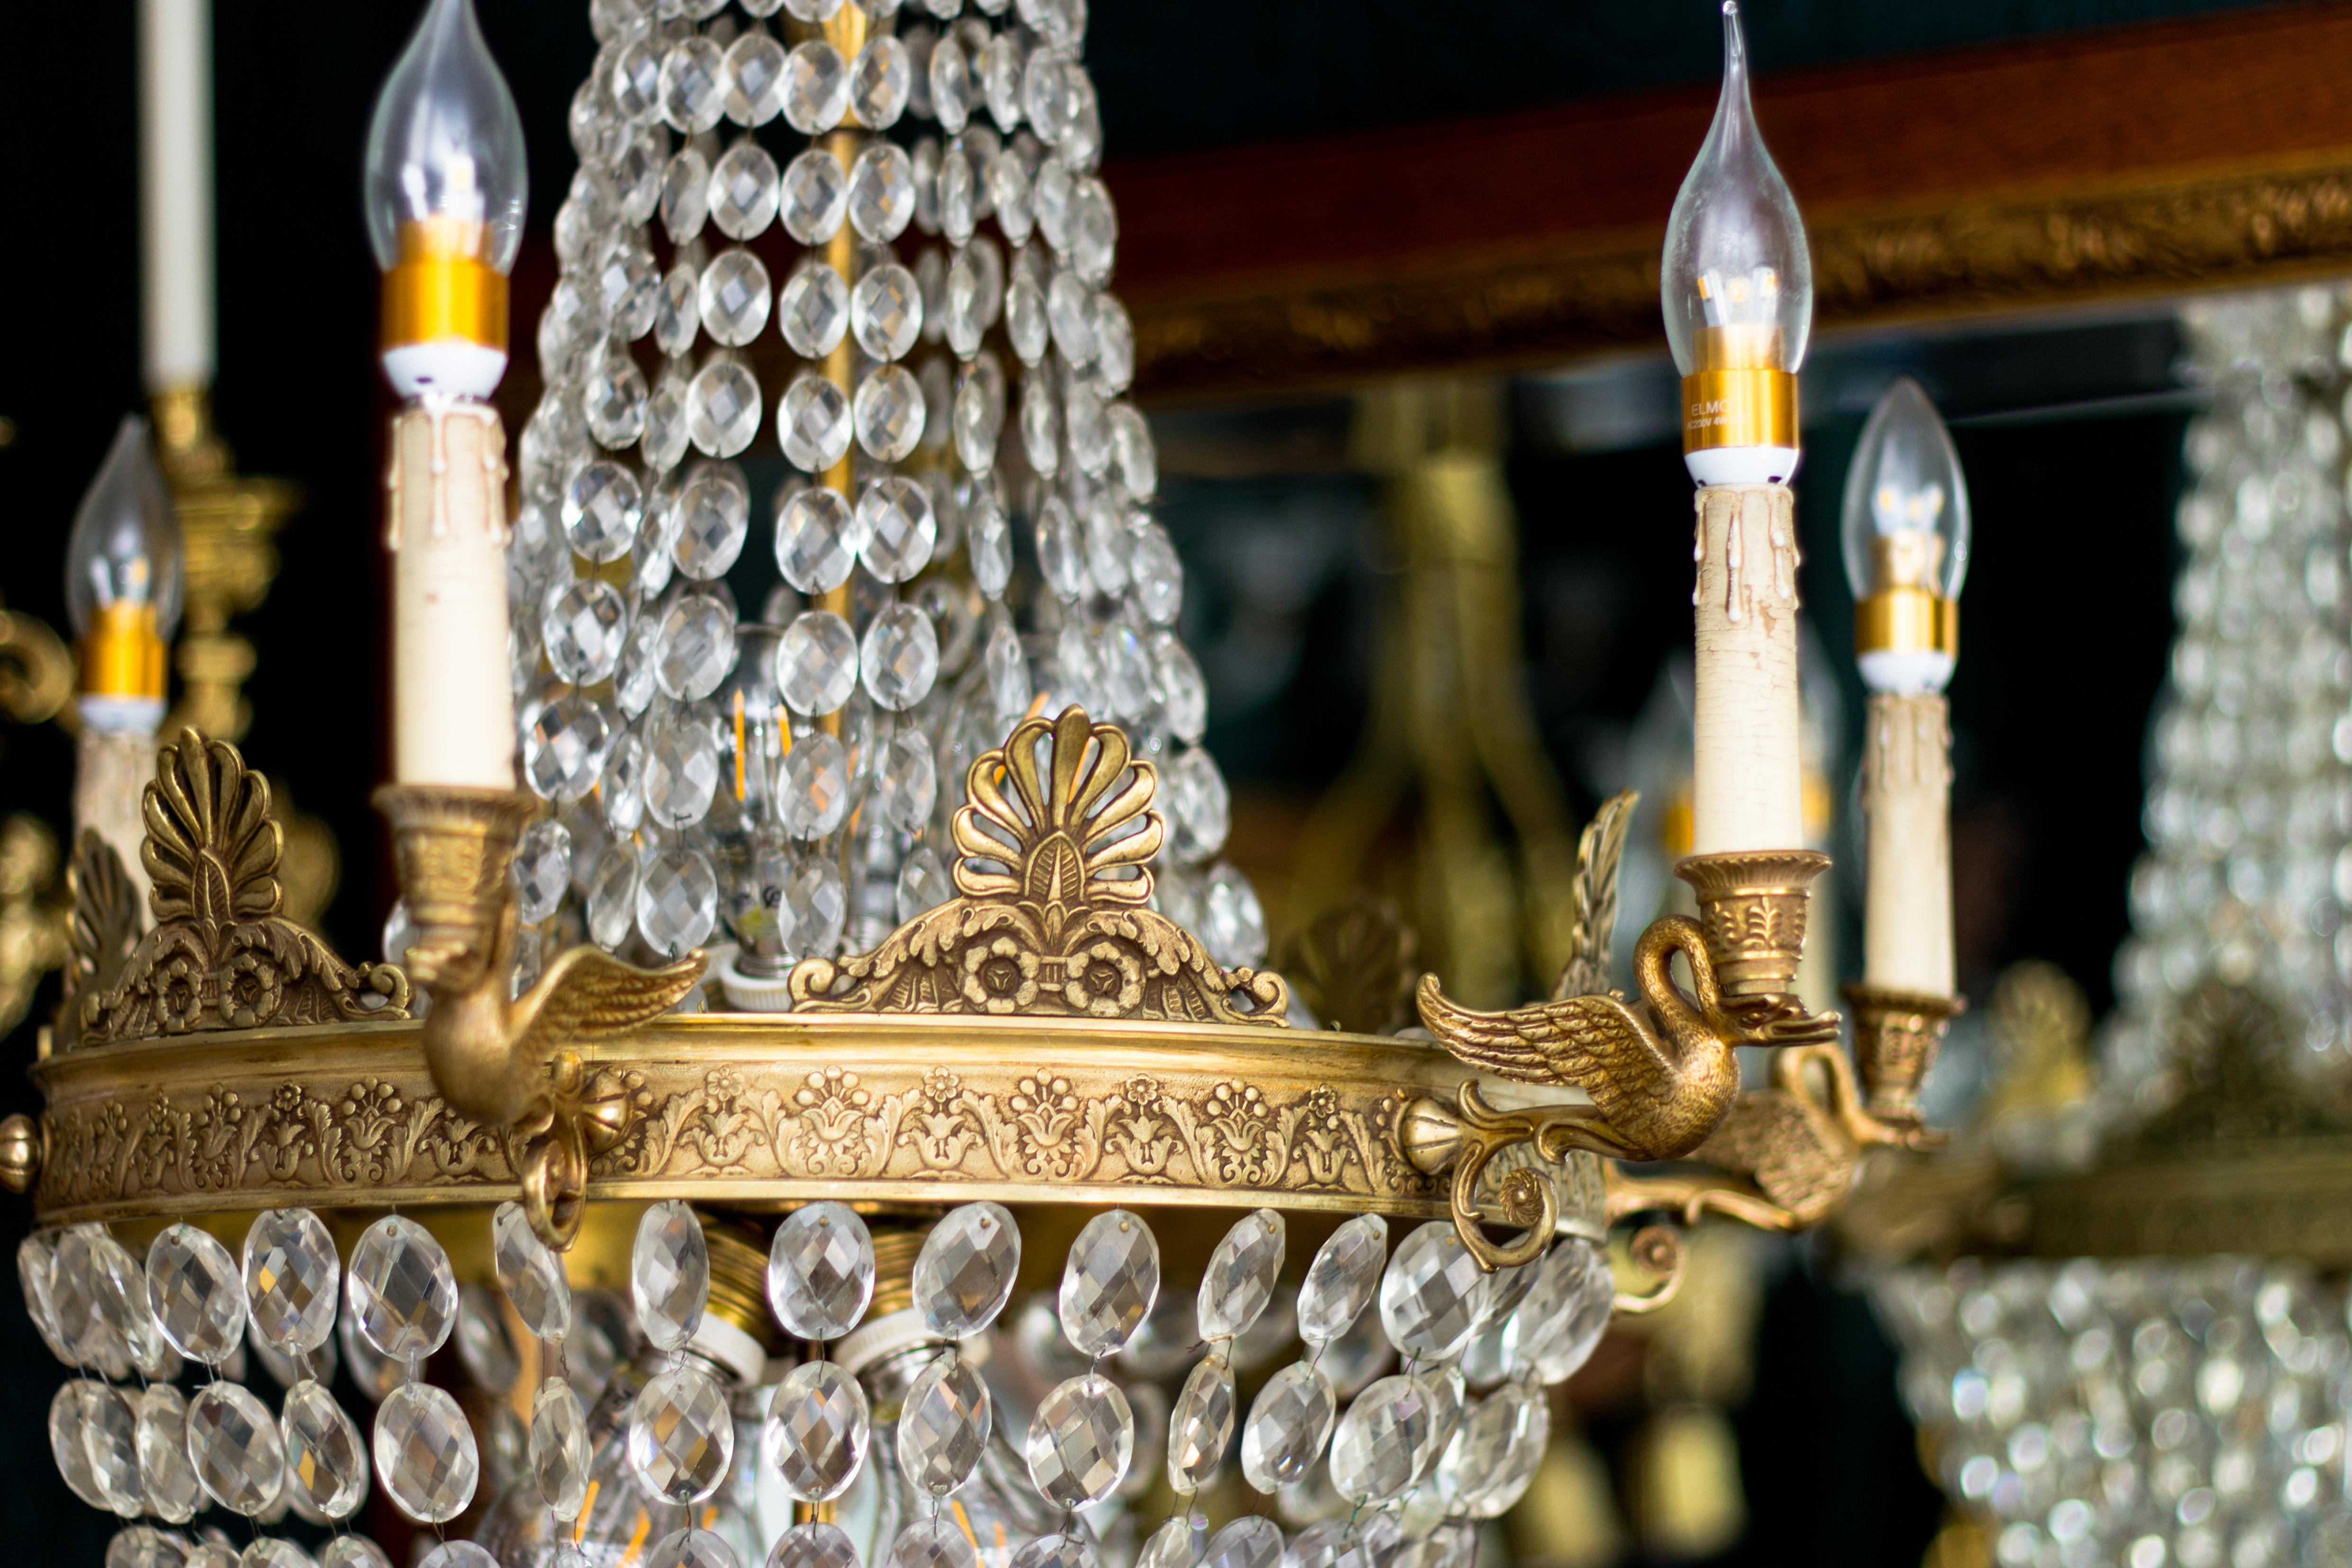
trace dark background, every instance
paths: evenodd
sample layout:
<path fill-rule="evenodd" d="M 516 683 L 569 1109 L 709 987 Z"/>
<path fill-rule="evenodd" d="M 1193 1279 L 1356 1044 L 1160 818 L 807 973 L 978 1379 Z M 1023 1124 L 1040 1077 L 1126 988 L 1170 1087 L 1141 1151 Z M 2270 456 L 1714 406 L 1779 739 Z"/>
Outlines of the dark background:
<path fill-rule="evenodd" d="M 1870 400 L 1897 369 L 1918 372 L 1955 418 L 1979 521 L 1955 712 L 1959 745 L 1956 815 L 1969 980 L 2024 955 L 2058 959 L 2104 1004 L 2138 822 L 2142 738 L 2169 633 L 2170 515 L 2184 417 L 2167 320 L 1823 343 L 1807 376 L 1806 591 L 1829 650 L 1845 642 L 1833 526 L 1844 462 Z M 373 361 L 376 278 L 358 214 L 359 163 L 372 98 L 419 7 L 215 0 L 221 356 L 215 410 L 244 472 L 291 478 L 305 493 L 269 601 L 242 624 L 260 651 L 247 750 L 336 831 L 346 864 L 327 934 L 347 955 L 373 954 L 391 889 L 368 791 L 387 772 L 385 573 L 377 540 L 383 392 Z M 1262 0 L 1248 5 L 1096 0 L 1090 45 L 1112 157 L 1499 110 L 1713 78 L 1719 22 L 1712 1 L 1496 0 L 1473 7 L 1372 0 Z M 134 30 L 131 0 L 15 8 L 0 67 L 0 200 L 16 225 L 0 268 L 13 308 L 1 354 L 0 600 L 64 627 L 60 555 L 74 507 L 122 414 L 140 409 Z M 1164 513 L 1189 558 L 1188 629 L 1213 675 L 1213 740 L 1241 800 L 1311 798 L 1348 755 L 1361 715 L 1376 561 L 1367 482 L 1312 463 L 1234 479 L 1171 474 Z M 1511 479 L 1520 505 L 1528 652 L 1546 740 L 1573 791 L 1590 795 L 1594 748 L 1633 717 L 1667 651 L 1687 643 L 1687 485 L 1667 432 L 1580 437 L 1562 403 L 1579 393 L 1634 406 L 1664 390 L 1663 361 L 1515 387 Z M 1913 1563 L 1937 1511 L 1905 1443 L 1887 1442 L 1889 1354 L 1865 1313 L 1805 1267 L 1788 1274 L 1767 1310 L 1762 1376 L 1746 1424 L 1754 1532 L 1740 1562 Z M 1761 71 L 2223 8 L 2194 0 L 1768 0 L 1750 8 L 1750 47 Z M 594 51 L 582 3 L 479 0 L 485 27 L 521 104 L 532 153 L 534 228 L 522 270 L 547 270 L 545 226 L 572 167 L 562 110 Z M 0 1312 L 0 1468 L 19 1481 L 13 1536 L 39 1561 L 98 1562 L 110 1526 L 66 1493 L 47 1456 L 43 1417 L 57 1373 L 12 1298 Z M 66 821 L 71 742 L 51 727 L 0 730 L 0 807 Z M 1272 550 L 1306 574 L 1273 620 L 1237 601 L 1238 567 Z M 0 1110 L 32 1109 L 30 1024 L 0 1046 Z M 1232 412 L 1234 429 L 1345 419 L 1344 405 Z M 14 1198 L 0 1208 L 0 1237 L 14 1245 L 30 1208 Z M 2104 618 L 2085 622 L 2081 584 L 2102 584 Z M 1289 638 L 1283 680 L 1256 655 Z M 1832 1528 L 1849 1504 L 1880 1523 Z"/>

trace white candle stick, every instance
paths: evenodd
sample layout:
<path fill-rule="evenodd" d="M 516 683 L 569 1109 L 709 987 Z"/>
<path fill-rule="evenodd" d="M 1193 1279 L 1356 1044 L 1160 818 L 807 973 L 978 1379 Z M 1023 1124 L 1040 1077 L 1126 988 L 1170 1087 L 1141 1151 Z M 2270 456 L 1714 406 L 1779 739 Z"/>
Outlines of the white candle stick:
<path fill-rule="evenodd" d="M 1869 699 L 1862 799 L 1867 824 L 1864 982 L 1872 987 L 1938 998 L 1955 994 L 1955 970 L 1948 808 L 1950 773 L 1948 706 L 1941 694 L 1874 694 Z"/>
<path fill-rule="evenodd" d="M 1693 853 L 1708 854 L 1744 851 L 1786 851 L 1804 848 L 1798 659 L 1797 550 L 1791 492 L 1783 485 L 1708 486 L 1697 492 Z"/>
<path fill-rule="evenodd" d="M 146 385 L 152 393 L 210 385 L 215 370 L 214 183 L 209 0 L 140 0 L 143 364 Z"/>
<path fill-rule="evenodd" d="M 387 542 L 395 557 L 394 694 L 395 779 L 400 782 L 513 789 L 516 737 L 510 686 L 505 563 L 505 436 L 496 411 L 483 402 L 436 401 L 404 409 L 394 421 Z"/>

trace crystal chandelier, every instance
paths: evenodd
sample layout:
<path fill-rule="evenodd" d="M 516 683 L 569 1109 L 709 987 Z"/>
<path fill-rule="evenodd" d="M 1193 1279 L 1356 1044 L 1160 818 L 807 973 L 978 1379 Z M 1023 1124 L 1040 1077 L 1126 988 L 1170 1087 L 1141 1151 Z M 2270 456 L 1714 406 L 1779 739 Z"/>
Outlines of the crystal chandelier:
<path fill-rule="evenodd" d="M 2119 1011 L 2106 1028 L 2103 1078 L 2067 1138 L 2005 1139 L 1997 1122 L 1981 1132 L 2011 1166 L 2004 1185 L 1941 1194 L 1963 1249 L 1988 1255 L 1891 1270 L 1877 1287 L 1881 1310 L 1905 1346 L 1904 1396 L 1926 1431 L 1936 1475 L 2005 1568 L 2116 1562 L 2135 1568 L 2243 1568 L 2341 1561 L 2352 1547 L 2344 1466 L 2352 1350 L 2341 1283 L 2314 1271 L 2342 1262 L 2329 1218 L 2343 1207 L 2334 1153 L 2347 1129 L 2314 1080 L 2344 1052 L 2345 662 L 2342 298 L 2308 288 L 2193 305 L 2181 315 L 2192 370 L 2214 394 L 2186 436 L 2188 482 L 2177 519 L 2185 558 L 2174 596 L 2181 623 L 2154 727 L 2145 819 L 2150 846 L 2132 876 L 2132 933 L 2116 961 Z M 2099 1136 L 2106 1145 L 2086 1171 L 2049 1170 L 2053 1152 Z M 1996 1197 L 2018 1218 L 1987 1234 Z"/>
<path fill-rule="evenodd" d="M 415 1530 L 425 1568 L 1467 1568 L 1478 1529 L 1528 1490 L 1549 1440 L 1552 1398 L 1611 1321 L 1672 1293 L 1681 1256 L 1672 1226 L 1642 1226 L 1628 1250 L 1656 1288 L 1621 1297 L 1606 1248 L 1617 1221 L 1718 1211 L 1795 1229 L 1835 1209 L 1861 1144 L 1916 1140 L 1916 1089 L 1950 1009 L 1941 695 L 1965 527 L 1905 490 L 1880 555 L 1901 566 L 1864 652 L 1893 653 L 1913 766 L 1877 797 L 1872 888 L 1910 956 L 1857 989 L 1857 1064 L 1793 989 L 1820 853 L 1804 848 L 1796 664 L 1795 385 L 1811 316 L 1803 228 L 1751 115 L 1736 7 L 1727 5 L 1723 102 L 1669 227 L 1662 302 L 1681 368 L 1696 553 L 1693 854 L 1677 866 L 1697 905 L 1640 934 L 1631 998 L 1607 988 L 1626 798 L 1587 830 L 1573 875 L 1569 961 L 1549 998 L 1497 1013 L 1460 1007 L 1421 977 L 1422 1035 L 1320 1031 L 1263 958 L 1265 915 L 1223 851 L 1227 789 L 1203 748 L 1204 683 L 1172 627 L 1181 598 L 1121 308 L 1080 0 L 644 4 L 595 0 L 598 60 L 570 116 L 580 164 L 555 224 L 562 276 L 535 334 L 543 392 L 507 467 L 508 284 L 526 203 L 520 123 L 467 0 L 434 0 L 378 100 L 366 167 L 393 417 L 384 537 L 394 558 L 394 780 L 380 790 L 403 894 L 379 963 L 349 964 L 286 915 L 268 786 L 227 743 L 185 729 L 155 757 L 131 856 L 85 833 L 64 1025 L 36 1071 L 46 1111 L 0 1125 L 0 1178 L 37 1191 L 19 1275 L 43 1341 L 75 1373 L 51 1409 L 52 1453 L 77 1495 L 126 1521 L 108 1557 L 128 1568 L 362 1568 L 392 1561 L 352 1521 Z M 746 616 L 728 583 L 755 532 L 769 528 L 782 584 Z M 1645 1185 L 1616 1165 L 1698 1157 L 1727 1174 L 1708 1186 Z M 1843 1089 L 1835 1143 L 1789 1103 L 1820 1072 Z M 1776 1051 L 1775 1086 L 1741 1094 L 1738 1048 Z M 782 481 L 752 507 L 772 432 Z"/>

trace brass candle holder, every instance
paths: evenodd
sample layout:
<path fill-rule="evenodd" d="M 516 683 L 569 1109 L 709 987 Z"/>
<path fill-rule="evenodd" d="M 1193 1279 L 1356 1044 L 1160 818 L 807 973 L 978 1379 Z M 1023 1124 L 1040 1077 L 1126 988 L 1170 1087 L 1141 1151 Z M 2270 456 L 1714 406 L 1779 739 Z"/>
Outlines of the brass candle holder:
<path fill-rule="evenodd" d="M 1725 1008 L 1751 1037 L 1738 1043 L 1790 1046 L 1827 1043 L 1839 1038 L 1836 1014 L 1811 1015 L 1796 996 L 1795 982 L 1805 940 L 1811 885 L 1832 862 L 1827 855 L 1811 850 L 1773 852 L 1737 852 L 1685 857 L 1675 866 L 1675 874 L 1692 887 L 1699 908 L 1698 923 Z"/>
<path fill-rule="evenodd" d="M 1843 992 L 1854 1015 L 1854 1052 L 1868 1113 L 1885 1123 L 1916 1129 L 1923 1126 L 1918 1100 L 1920 1088 L 1933 1065 L 1950 1020 L 1965 1009 L 1965 999 L 1855 984 L 1845 987 Z"/>
<path fill-rule="evenodd" d="M 573 947 L 551 962 L 531 989 L 517 998 L 509 988 L 520 899 L 511 876 L 521 834 L 539 809 L 528 793 L 461 787 L 395 785 L 378 789 L 374 800 L 393 827 L 396 868 L 415 937 L 405 957 L 410 977 L 432 999 L 423 1028 L 425 1060 L 435 1086 L 457 1112 L 501 1129 L 533 1228 L 551 1246 L 566 1249 L 579 1231 L 590 1161 L 622 1142 L 634 1113 L 625 1087 L 616 1073 L 592 1070 L 576 1048 L 627 1030 L 670 1009 L 701 979 L 707 961 L 700 950 L 659 970 L 636 969 L 591 946 Z"/>

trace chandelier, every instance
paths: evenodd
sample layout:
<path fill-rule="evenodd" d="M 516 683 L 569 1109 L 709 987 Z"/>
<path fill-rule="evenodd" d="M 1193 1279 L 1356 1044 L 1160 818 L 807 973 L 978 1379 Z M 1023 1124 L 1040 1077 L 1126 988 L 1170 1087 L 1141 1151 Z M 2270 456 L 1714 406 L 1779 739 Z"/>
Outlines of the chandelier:
<path fill-rule="evenodd" d="M 496 409 L 526 189 L 520 120 L 467 0 L 434 0 L 378 100 L 365 166 L 393 418 L 384 535 L 394 561 L 394 780 L 379 791 L 403 890 L 378 962 L 350 963 L 289 917 L 269 786 L 226 740 L 186 727 L 155 748 L 178 587 L 173 513 L 138 431 L 126 432 L 75 525 L 82 717 L 119 752 L 77 844 L 68 997 L 36 1075 L 47 1108 L 0 1128 L 0 1175 L 37 1194 L 19 1276 L 43 1341 L 75 1373 L 51 1408 L 52 1452 L 77 1495 L 126 1521 L 108 1557 L 126 1568 L 361 1568 L 392 1560 L 352 1520 L 415 1527 L 426 1568 L 1032 1568 L 1467 1567 L 1478 1528 L 1527 1491 L 1549 1437 L 1550 1399 L 1609 1323 L 1675 1288 L 1673 1225 L 1638 1228 L 1620 1294 L 1610 1231 L 1645 1216 L 1803 1228 L 1839 1207 L 1864 1146 L 1921 1141 L 1916 1096 L 1953 998 L 1944 705 L 1969 519 L 1949 439 L 1915 387 L 1874 415 L 1845 508 L 1871 719 L 1869 954 L 1853 1053 L 1793 988 L 1820 853 L 1804 849 L 1797 675 L 1796 390 L 1812 307 L 1802 224 L 1751 116 L 1737 9 L 1727 3 L 1724 95 L 1668 227 L 1662 295 L 1696 492 L 1691 916 L 1660 918 L 1634 944 L 1633 997 L 1609 988 L 1625 797 L 1587 830 L 1574 874 L 1572 956 L 1549 998 L 1499 1013 L 1459 1007 L 1425 976 L 1411 1035 L 1325 1030 L 1264 961 L 1266 917 L 1223 850 L 1228 791 L 1205 748 L 1205 683 L 1175 631 L 1182 567 L 1157 522 L 1150 432 L 1127 397 L 1137 344 L 1109 283 L 1118 247 L 1078 1 L 594 0 L 597 61 L 569 117 L 579 164 L 553 227 L 562 276 L 534 335 L 543 392 L 513 451 Z M 728 583 L 754 534 L 771 540 L 781 582 L 751 613 Z M 1404 945 L 1318 958 L 1393 968 L 1373 990 L 1407 991 Z M 784 476 L 754 518 L 751 477 L 771 435 Z M 1741 1093 L 1739 1050 L 1773 1054 L 1771 1085 Z"/>

